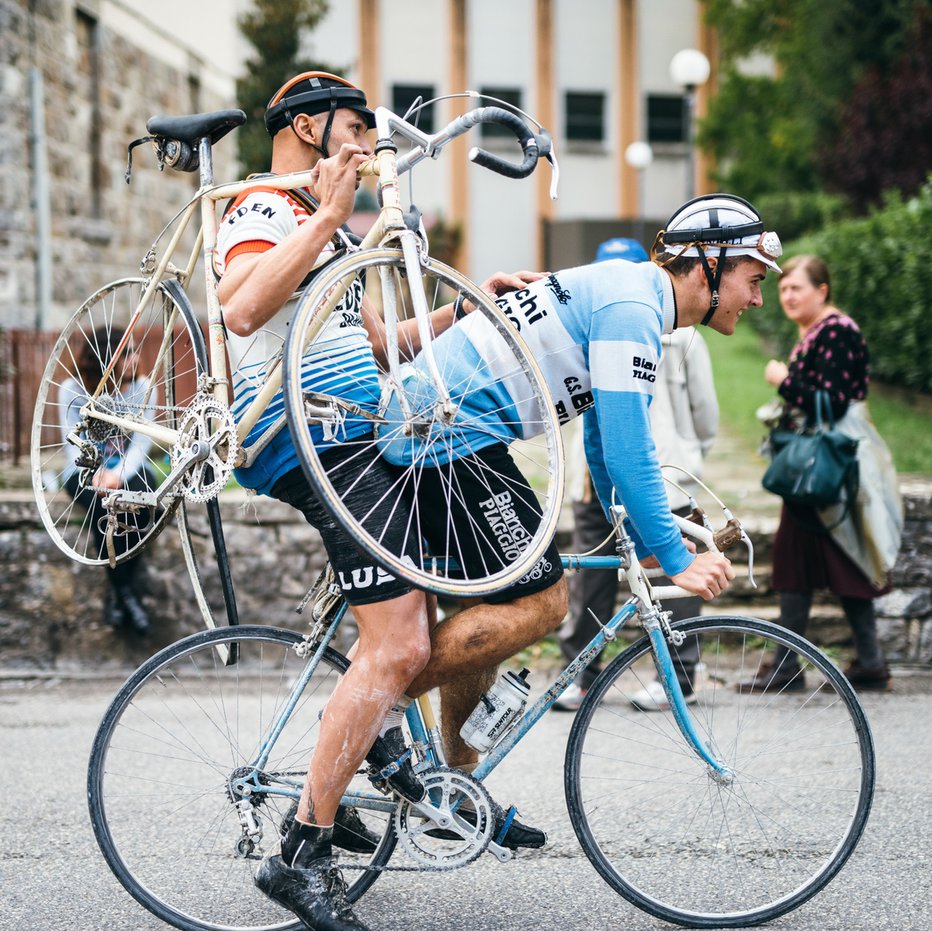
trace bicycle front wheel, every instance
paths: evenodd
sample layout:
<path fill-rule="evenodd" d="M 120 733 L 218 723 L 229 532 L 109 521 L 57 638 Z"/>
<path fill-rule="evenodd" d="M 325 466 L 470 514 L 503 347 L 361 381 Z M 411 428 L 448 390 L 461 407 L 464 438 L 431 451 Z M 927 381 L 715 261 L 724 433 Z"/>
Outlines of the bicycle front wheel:
<path fill-rule="evenodd" d="M 159 487 L 169 467 L 169 446 L 126 426 L 135 421 L 175 430 L 186 405 L 196 391 L 198 376 L 206 370 L 205 344 L 183 292 L 173 281 L 160 284 L 147 307 L 133 325 L 130 337 L 95 401 L 95 408 L 126 421 L 122 426 L 79 413 L 108 367 L 120 340 L 139 304 L 148 280 L 131 277 L 111 283 L 93 294 L 77 311 L 61 333 L 47 365 L 38 391 L 31 437 L 31 463 L 33 487 L 41 518 L 52 539 L 66 555 L 86 565 L 102 565 L 131 559 L 168 524 L 179 500 L 171 495 L 159 506 L 145 506 L 118 512 L 120 527 L 108 543 L 102 524 L 107 520 L 101 495 L 114 491 L 148 494 Z M 95 487 L 95 475 L 104 468 L 117 476 L 118 486 Z"/>
<path fill-rule="evenodd" d="M 769 921 L 801 905 L 825 886 L 840 870 L 861 837 L 871 806 L 875 774 L 872 738 L 863 711 L 849 684 L 827 657 L 802 638 L 765 621 L 736 617 L 708 617 L 673 625 L 685 634 L 701 634 L 702 654 L 691 713 L 699 736 L 729 772 L 723 779 L 687 745 L 670 712 L 637 710 L 629 699 L 657 676 L 650 646 L 645 637 L 621 654 L 605 670 L 588 693 L 574 723 L 567 748 L 565 786 L 571 822 L 588 858 L 607 882 L 626 899 L 654 916 L 687 926 L 710 928 L 743 927 Z M 746 688 L 773 655 L 778 644 L 783 658 L 773 687 L 751 692 Z"/>
<path fill-rule="evenodd" d="M 271 733 L 308 661 L 294 652 L 301 635 L 285 629 L 247 626 L 200 632 L 167 647 L 144 664 L 125 683 L 105 713 L 93 745 L 88 772 L 88 795 L 92 824 L 101 851 L 114 874 L 133 897 L 161 920 L 186 931 L 298 929 L 304 925 L 256 889 L 252 879 L 262 856 L 278 844 L 282 821 L 300 791 L 317 737 L 320 713 L 348 663 L 343 656 L 328 649 L 269 749 L 267 762 L 257 771 L 256 759 L 273 739 Z M 386 863 L 395 845 L 390 811 L 358 809 L 366 828 L 381 838 L 374 853 L 339 852 L 343 866 L 367 867 Z M 355 901 L 380 874 L 363 869 L 347 873 L 350 901 Z M 250 792 L 243 791 L 243 778 L 251 779 Z M 226 656 L 238 656 L 236 664 L 225 665 Z"/>
<path fill-rule="evenodd" d="M 285 402 L 289 424 L 304 471 L 334 517 L 372 558 L 391 573 L 429 591 L 461 597 L 482 596 L 505 588 L 535 569 L 553 538 L 563 496 L 563 462 L 558 416 L 541 373 L 517 331 L 497 305 L 459 272 L 433 259 L 422 258 L 420 281 L 409 281 L 400 249 L 376 249 L 353 253 L 334 263 L 313 282 L 300 302 L 286 345 Z M 398 364 L 392 363 L 391 332 L 356 353 L 344 351 L 341 339 L 355 322 L 335 295 L 362 290 L 377 310 L 394 305 L 399 321 L 414 318 L 413 297 L 422 290 L 430 313 L 462 296 L 477 307 L 465 320 L 430 341 L 437 368 L 432 372 L 424 351 L 398 333 Z M 353 491 L 364 488 L 371 474 L 385 465 L 390 475 L 390 491 L 371 496 L 362 507 L 347 503 Z M 508 466 L 491 466 L 477 454 L 496 443 L 506 444 L 519 476 Z M 360 384 L 368 385 L 369 400 L 351 410 L 345 406 L 341 385 L 357 391 Z M 348 492 L 337 483 L 347 458 L 361 465 L 359 478 Z M 341 447 L 345 455 L 333 465 L 321 448 Z M 478 493 L 483 506 L 455 508 Z M 318 412 L 330 405 L 336 413 L 324 424 Z M 530 516 L 516 522 L 515 513 Z"/>

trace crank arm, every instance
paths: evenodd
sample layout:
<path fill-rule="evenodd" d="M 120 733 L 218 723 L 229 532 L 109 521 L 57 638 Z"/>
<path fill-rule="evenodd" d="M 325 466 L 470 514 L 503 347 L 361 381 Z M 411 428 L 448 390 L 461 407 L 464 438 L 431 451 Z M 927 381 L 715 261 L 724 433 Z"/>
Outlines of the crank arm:
<path fill-rule="evenodd" d="M 194 463 L 206 460 L 210 455 L 212 448 L 210 443 L 199 439 L 193 443 L 184 456 L 172 470 L 161 485 L 154 493 L 155 503 L 159 504 L 175 487 L 181 480 L 186 472 Z"/>
<path fill-rule="evenodd" d="M 410 803 L 413 809 L 433 822 L 437 827 L 444 828 L 449 828 L 454 827 L 454 819 L 452 815 L 432 805 L 427 801 L 425 795 L 425 799 L 418 803 Z"/>

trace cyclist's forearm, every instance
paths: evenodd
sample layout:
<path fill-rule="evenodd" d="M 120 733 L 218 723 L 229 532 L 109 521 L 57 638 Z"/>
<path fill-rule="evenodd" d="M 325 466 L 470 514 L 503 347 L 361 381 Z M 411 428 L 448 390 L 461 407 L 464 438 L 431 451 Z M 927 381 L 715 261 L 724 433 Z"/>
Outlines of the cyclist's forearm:
<path fill-rule="evenodd" d="M 422 350 L 422 344 L 417 326 L 417 321 L 412 318 L 399 323 L 398 328 L 400 354 L 405 361 L 410 361 Z M 438 336 L 451 327 L 454 322 L 454 306 L 452 303 L 439 308 L 430 313 L 430 329 L 433 336 Z"/>

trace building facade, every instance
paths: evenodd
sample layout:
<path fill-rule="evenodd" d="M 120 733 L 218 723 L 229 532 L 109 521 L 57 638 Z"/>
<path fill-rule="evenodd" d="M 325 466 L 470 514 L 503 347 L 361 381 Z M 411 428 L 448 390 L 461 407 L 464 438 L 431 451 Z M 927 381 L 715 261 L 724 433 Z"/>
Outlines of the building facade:
<path fill-rule="evenodd" d="M 442 96 L 473 90 L 512 102 L 540 120 L 553 134 L 560 170 L 559 198 L 550 200 L 550 170 L 543 163 L 531 178 L 514 182 L 470 164 L 465 153 L 476 143 L 504 157 L 519 157 L 515 142 L 483 128 L 414 172 L 412 197 L 425 214 L 458 228 L 463 240 L 457 262 L 477 279 L 499 269 L 535 268 L 587 260 L 589 255 L 547 251 L 546 238 L 563 224 L 594 223 L 609 232 L 617 220 L 667 216 L 690 189 L 704 189 L 702 164 L 689 180 L 683 91 L 670 78 L 669 62 L 679 48 L 700 48 L 713 60 L 712 80 L 698 92 L 698 111 L 714 87 L 714 36 L 701 22 L 699 0 L 352 0 L 331 0 L 328 14 L 307 41 L 308 54 L 343 65 L 345 75 L 365 88 L 372 103 L 405 109 L 416 96 Z M 150 241 L 195 190 L 196 176 L 159 171 L 149 147 L 135 150 L 132 185 L 124 183 L 127 143 L 144 135 L 146 120 L 155 113 L 177 114 L 236 106 L 234 82 L 248 50 L 235 25 L 250 0 L 159 0 L 0 0 L 0 327 L 58 329 L 85 296 L 107 280 L 133 274 Z M 439 128 L 468 104 L 454 97 L 420 113 L 421 125 Z M 641 173 L 625 164 L 625 147 L 641 139 L 652 144 L 653 162 Z M 228 137 L 216 148 L 218 180 L 236 177 L 235 139 Z"/>
<path fill-rule="evenodd" d="M 140 259 L 161 228 L 196 190 L 196 174 L 160 173 L 150 145 L 135 149 L 131 185 L 124 180 L 129 142 L 146 135 L 146 121 L 155 114 L 181 114 L 232 106 L 233 76 L 197 47 L 194 34 L 186 39 L 170 30 L 168 17 L 160 22 L 139 13 L 144 8 L 165 17 L 168 0 L 156 4 L 118 0 L 0 0 L 0 251 L 0 328 L 59 329 L 86 295 L 112 279 L 138 274 Z M 230 137 L 217 147 L 218 177 L 235 177 L 235 145 Z"/>

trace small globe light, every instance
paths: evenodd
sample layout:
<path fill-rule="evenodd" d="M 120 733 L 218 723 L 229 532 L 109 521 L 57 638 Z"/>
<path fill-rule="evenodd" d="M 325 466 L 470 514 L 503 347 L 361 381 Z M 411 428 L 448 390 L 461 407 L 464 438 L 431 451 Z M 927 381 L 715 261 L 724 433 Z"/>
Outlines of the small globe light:
<path fill-rule="evenodd" d="M 641 141 L 637 141 L 628 145 L 624 152 L 624 157 L 627 164 L 632 168 L 639 170 L 643 170 L 652 162 L 653 154 L 651 147 L 648 143 Z"/>
<path fill-rule="evenodd" d="M 711 69 L 709 61 L 705 54 L 695 49 L 685 49 L 676 53 L 673 57 L 670 64 L 670 74 L 673 81 L 679 86 L 687 88 L 692 88 L 701 86 L 708 80 Z"/>

